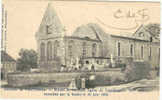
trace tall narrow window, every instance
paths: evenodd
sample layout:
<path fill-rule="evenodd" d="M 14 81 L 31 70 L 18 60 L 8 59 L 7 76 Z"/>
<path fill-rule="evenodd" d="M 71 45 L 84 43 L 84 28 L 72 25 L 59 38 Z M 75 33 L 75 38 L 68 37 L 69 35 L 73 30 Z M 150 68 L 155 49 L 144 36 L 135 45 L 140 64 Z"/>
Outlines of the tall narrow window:
<path fill-rule="evenodd" d="M 120 42 L 118 42 L 118 50 L 117 48 L 118 52 L 118 56 L 120 56 Z"/>
<path fill-rule="evenodd" d="M 53 43 L 49 42 L 47 44 L 47 60 L 51 60 L 52 58 L 52 44 Z"/>
<path fill-rule="evenodd" d="M 69 57 L 72 57 L 72 45 L 69 45 L 68 47 Z"/>
<path fill-rule="evenodd" d="M 73 41 L 69 41 L 68 46 L 68 54 L 70 58 L 71 59 L 73 55 L 73 50 L 74 42 Z"/>
<path fill-rule="evenodd" d="M 87 47 L 86 42 L 83 42 L 82 48 L 83 46 L 82 56 L 85 57 L 86 57 L 87 53 L 87 52 L 86 48 L 87 49 L 86 45 Z"/>
<path fill-rule="evenodd" d="M 149 53 L 149 59 L 151 59 L 152 53 L 151 55 L 152 51 L 150 46 Z"/>
<path fill-rule="evenodd" d="M 158 55 L 160 60 L 160 49 L 159 47 L 158 52 L 159 54 Z"/>
<path fill-rule="evenodd" d="M 97 50 L 97 46 L 95 42 L 93 45 L 92 43 L 92 57 L 95 57 L 96 55 Z"/>
<path fill-rule="evenodd" d="M 150 38 L 150 42 L 152 42 L 153 38 L 151 36 Z"/>
<path fill-rule="evenodd" d="M 53 52 L 54 55 L 54 59 L 58 54 L 59 42 L 56 40 L 54 43 L 54 54 Z"/>
<path fill-rule="evenodd" d="M 143 52 L 144 50 L 142 49 L 144 49 L 142 45 L 141 47 L 141 58 L 144 58 Z"/>
<path fill-rule="evenodd" d="M 133 44 L 131 44 L 130 47 L 130 55 L 133 56 Z"/>
<path fill-rule="evenodd" d="M 47 34 L 51 34 L 50 29 L 51 25 L 46 25 L 46 32 Z"/>
<path fill-rule="evenodd" d="M 43 43 L 41 43 L 40 48 L 40 59 L 41 61 L 45 60 L 45 44 Z"/>

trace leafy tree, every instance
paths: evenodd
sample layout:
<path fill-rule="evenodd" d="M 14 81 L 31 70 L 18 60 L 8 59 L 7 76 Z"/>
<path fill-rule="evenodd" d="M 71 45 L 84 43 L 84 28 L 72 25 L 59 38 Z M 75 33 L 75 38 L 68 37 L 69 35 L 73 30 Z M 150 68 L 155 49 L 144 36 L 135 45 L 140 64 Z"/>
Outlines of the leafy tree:
<path fill-rule="evenodd" d="M 147 61 L 141 62 L 135 61 L 137 62 L 128 62 L 128 63 L 124 72 L 125 74 L 126 81 L 128 82 L 137 80 L 142 79 L 148 78 L 152 78 L 152 76 L 150 72 L 151 72 L 151 68 L 152 68 L 151 64 L 148 62 Z"/>
<path fill-rule="evenodd" d="M 150 34 L 154 36 L 155 37 L 159 37 L 160 33 L 160 24 L 155 23 L 151 23 L 145 26 L 146 30 L 147 29 L 148 32 L 149 30 Z"/>
<path fill-rule="evenodd" d="M 19 53 L 19 57 L 20 56 L 17 60 L 17 69 L 21 71 L 27 71 L 31 69 L 32 68 L 36 68 L 37 66 L 37 52 L 31 49 L 32 50 L 25 49 L 21 49 Z"/>

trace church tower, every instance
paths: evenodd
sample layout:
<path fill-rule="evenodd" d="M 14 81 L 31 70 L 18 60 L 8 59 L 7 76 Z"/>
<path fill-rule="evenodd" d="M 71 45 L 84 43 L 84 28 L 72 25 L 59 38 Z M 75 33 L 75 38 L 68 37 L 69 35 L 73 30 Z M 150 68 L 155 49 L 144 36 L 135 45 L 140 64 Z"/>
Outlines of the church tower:
<path fill-rule="evenodd" d="M 38 62 L 40 67 L 44 67 L 45 69 L 49 69 L 53 68 L 54 69 L 60 67 L 61 65 L 65 65 L 65 54 L 66 50 L 65 45 L 65 29 L 61 22 L 60 18 L 56 12 L 52 4 L 50 3 L 49 3 L 44 14 L 40 25 L 38 30 L 36 34 L 37 45 L 38 57 Z"/>

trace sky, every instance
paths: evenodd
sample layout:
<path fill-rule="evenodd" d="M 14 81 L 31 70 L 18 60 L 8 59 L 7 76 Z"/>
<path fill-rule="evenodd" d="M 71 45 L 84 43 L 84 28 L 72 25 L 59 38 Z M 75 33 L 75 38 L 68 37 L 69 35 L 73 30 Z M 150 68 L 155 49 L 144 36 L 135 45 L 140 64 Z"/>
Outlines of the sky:
<path fill-rule="evenodd" d="M 53 8 L 55 9 L 59 16 L 62 23 L 65 27 L 67 31 L 67 33 L 71 34 L 78 26 L 85 24 L 92 23 L 96 23 L 100 25 L 107 33 L 116 34 L 126 34 L 135 32 L 135 31 L 141 24 L 156 23 L 160 23 L 160 3 L 144 3 L 132 2 L 134 3 L 128 2 L 121 3 L 117 2 L 88 2 L 84 1 L 80 2 L 74 2 L 70 1 L 66 2 L 60 1 L 51 2 L 38 0 L 31 0 L 25 1 L 15 0 L 7 0 L 3 2 L 8 15 L 7 26 L 7 51 L 12 57 L 16 58 L 20 57 L 17 55 L 21 48 L 32 49 L 37 50 L 37 46 L 35 37 L 35 33 L 36 33 L 42 20 L 43 16 L 48 5 L 48 3 L 51 3 Z M 141 20 L 145 18 L 145 21 Z M 143 15 L 143 12 L 145 16 L 141 16 Z"/>

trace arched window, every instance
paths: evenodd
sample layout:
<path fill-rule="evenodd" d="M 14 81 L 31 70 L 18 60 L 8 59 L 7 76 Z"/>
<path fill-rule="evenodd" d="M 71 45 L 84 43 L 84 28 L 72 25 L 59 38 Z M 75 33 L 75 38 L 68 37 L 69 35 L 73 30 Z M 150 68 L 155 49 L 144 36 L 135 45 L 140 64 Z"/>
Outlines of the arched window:
<path fill-rule="evenodd" d="M 57 55 L 58 57 L 58 51 L 59 45 L 59 41 L 56 40 L 54 43 L 54 59 Z"/>
<path fill-rule="evenodd" d="M 133 44 L 131 44 L 130 47 L 130 55 L 133 56 Z"/>
<path fill-rule="evenodd" d="M 47 60 L 51 60 L 52 58 L 52 43 L 49 41 L 47 44 Z"/>
<path fill-rule="evenodd" d="M 85 57 L 86 57 L 87 53 L 87 46 L 86 42 L 83 42 L 82 47 L 83 47 L 82 56 Z"/>
<path fill-rule="evenodd" d="M 69 41 L 68 46 L 68 54 L 70 58 L 71 59 L 73 55 L 73 50 L 74 42 L 73 41 Z"/>
<path fill-rule="evenodd" d="M 118 56 L 120 56 L 120 42 L 118 42 L 117 47 Z"/>
<path fill-rule="evenodd" d="M 144 50 L 142 49 L 144 49 L 142 45 L 141 48 L 141 58 L 143 58 L 144 57 L 143 52 Z"/>
<path fill-rule="evenodd" d="M 41 61 L 45 60 L 45 44 L 43 43 L 41 43 L 40 48 L 40 59 Z"/>
<path fill-rule="evenodd" d="M 96 55 L 97 50 L 97 46 L 95 42 L 93 45 L 92 43 L 92 57 L 95 57 Z"/>

